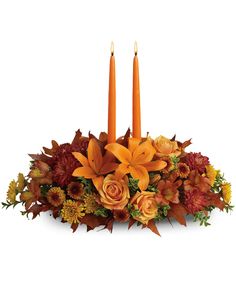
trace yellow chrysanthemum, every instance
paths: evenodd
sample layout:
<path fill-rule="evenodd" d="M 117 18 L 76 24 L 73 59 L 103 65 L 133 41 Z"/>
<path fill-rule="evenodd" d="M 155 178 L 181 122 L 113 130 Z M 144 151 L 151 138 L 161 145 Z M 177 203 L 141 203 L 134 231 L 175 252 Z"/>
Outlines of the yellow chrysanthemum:
<path fill-rule="evenodd" d="M 23 174 L 21 173 L 19 173 L 18 176 L 17 184 L 17 188 L 18 192 L 22 192 L 25 186 L 25 179 Z"/>
<path fill-rule="evenodd" d="M 95 196 L 92 194 L 85 194 L 83 197 L 84 204 L 85 208 L 85 212 L 89 214 L 90 213 L 92 213 L 97 210 L 99 206 L 95 199 Z"/>
<path fill-rule="evenodd" d="M 79 223 L 80 222 L 79 219 L 83 217 L 85 215 L 84 210 L 85 209 L 83 205 L 79 205 L 78 202 L 72 201 L 73 200 L 68 200 L 64 202 L 63 207 L 61 211 L 61 215 L 64 220 L 71 224 L 75 223 Z"/>
<path fill-rule="evenodd" d="M 7 193 L 7 199 L 10 203 L 14 203 L 16 200 L 16 192 L 17 184 L 15 180 L 12 180 L 9 185 L 9 187 Z"/>
<path fill-rule="evenodd" d="M 49 203 L 56 207 L 60 206 L 61 205 L 62 205 L 65 200 L 66 197 L 64 191 L 59 187 L 54 187 L 50 189 L 47 193 L 47 199 Z"/>
<path fill-rule="evenodd" d="M 217 175 L 218 173 L 218 171 L 214 169 L 215 168 L 211 165 L 206 165 L 206 174 L 210 181 L 210 185 L 213 186 L 214 183 Z"/>
<path fill-rule="evenodd" d="M 229 183 L 225 183 L 221 186 L 222 190 L 223 198 L 226 203 L 230 203 L 231 199 L 231 184 Z"/>

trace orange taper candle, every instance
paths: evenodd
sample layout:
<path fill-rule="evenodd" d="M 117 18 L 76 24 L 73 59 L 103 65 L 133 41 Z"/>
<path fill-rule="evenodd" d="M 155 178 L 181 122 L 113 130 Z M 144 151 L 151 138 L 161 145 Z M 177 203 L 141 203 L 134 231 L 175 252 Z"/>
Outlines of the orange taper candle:
<path fill-rule="evenodd" d="M 141 139 L 141 119 L 140 100 L 140 95 L 139 76 L 139 67 L 137 53 L 137 44 L 135 41 L 134 50 L 134 54 L 135 52 L 133 63 L 133 123 L 132 136 L 135 138 Z"/>
<path fill-rule="evenodd" d="M 114 48 L 114 44 L 112 41 L 111 46 L 111 50 L 110 65 L 109 82 L 109 86 L 108 105 L 108 143 L 115 143 L 116 141 L 116 87 L 115 68 Z"/>

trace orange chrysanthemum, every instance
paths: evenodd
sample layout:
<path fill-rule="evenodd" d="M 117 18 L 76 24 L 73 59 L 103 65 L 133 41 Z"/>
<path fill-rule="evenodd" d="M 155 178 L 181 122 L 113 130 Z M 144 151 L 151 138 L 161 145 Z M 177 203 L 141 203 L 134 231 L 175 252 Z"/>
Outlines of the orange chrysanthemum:
<path fill-rule="evenodd" d="M 188 165 L 184 163 L 178 163 L 177 165 L 177 169 L 179 173 L 179 176 L 182 178 L 187 178 L 190 172 L 190 169 Z"/>
<path fill-rule="evenodd" d="M 82 183 L 78 182 L 71 182 L 68 186 L 67 190 L 67 194 L 72 198 L 76 200 L 79 200 L 84 192 L 84 185 Z"/>
<path fill-rule="evenodd" d="M 49 203 L 55 207 L 59 207 L 58 206 L 62 205 L 65 200 L 65 194 L 63 190 L 59 187 L 54 187 L 50 189 L 47 194 L 47 199 Z"/>

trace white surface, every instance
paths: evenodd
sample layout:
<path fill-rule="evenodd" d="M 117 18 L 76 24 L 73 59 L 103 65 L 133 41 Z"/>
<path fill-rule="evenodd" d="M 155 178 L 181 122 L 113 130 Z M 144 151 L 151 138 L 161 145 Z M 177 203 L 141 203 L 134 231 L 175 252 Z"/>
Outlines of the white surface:
<path fill-rule="evenodd" d="M 106 129 L 107 114 L 108 67 L 110 42 L 114 39 L 117 70 L 117 134 L 122 135 L 131 124 L 131 101 L 133 46 L 134 40 L 138 40 L 142 104 L 142 124 L 143 134 L 149 130 L 152 136 L 161 134 L 171 137 L 175 132 L 180 140 L 193 139 L 193 145 L 188 149 L 208 155 L 215 166 L 222 169 L 235 190 L 235 122 L 236 68 L 236 10 L 235 1 L 123 1 L 35 1 L 0 1 L 0 84 L 1 158 L 0 199 L 4 200 L 8 183 L 20 171 L 27 173 L 29 159 L 26 153 L 38 153 L 43 146 L 49 146 L 52 138 L 61 143 L 72 140 L 75 129 L 80 128 L 86 133 L 90 130 L 95 134 Z M 29 221 L 20 215 L 18 207 L 14 210 L 0 211 L 1 239 L 0 244 L 1 282 L 39 282 L 52 280 L 56 282 L 161 282 L 165 281 L 198 282 L 226 282 L 235 280 L 235 267 L 234 258 L 236 250 L 235 213 L 231 215 L 215 212 L 209 228 L 203 228 L 194 223 L 185 228 L 175 223 L 173 228 L 165 223 L 158 226 L 163 237 L 158 237 L 147 230 L 132 229 L 128 234 L 124 226 L 115 226 L 112 236 L 106 231 L 86 233 L 83 227 L 73 235 L 69 228 L 44 215 L 34 221 Z"/>

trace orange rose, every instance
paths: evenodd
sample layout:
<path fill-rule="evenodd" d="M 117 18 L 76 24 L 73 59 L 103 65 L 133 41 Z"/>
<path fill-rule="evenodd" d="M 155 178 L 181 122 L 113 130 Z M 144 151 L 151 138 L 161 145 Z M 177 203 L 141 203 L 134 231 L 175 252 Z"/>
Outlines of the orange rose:
<path fill-rule="evenodd" d="M 181 152 L 176 141 L 172 141 L 167 138 L 164 137 L 164 136 L 160 136 L 154 140 L 154 146 L 156 150 L 156 154 L 158 157 L 169 156 L 178 156 L 182 153 Z"/>
<path fill-rule="evenodd" d="M 158 208 L 157 203 L 155 199 L 155 192 L 141 191 L 143 192 L 137 192 L 133 197 L 130 202 L 133 206 L 134 210 L 136 210 L 138 211 L 137 215 L 133 216 L 133 218 L 139 221 L 144 224 L 148 224 L 149 220 L 154 219 L 158 212 Z"/>
<path fill-rule="evenodd" d="M 100 195 L 100 200 L 103 206 L 108 209 L 113 210 L 118 209 L 120 210 L 124 208 L 128 202 L 128 201 L 130 197 L 128 185 L 127 181 L 123 179 L 118 179 L 115 175 L 111 174 L 109 174 L 104 179 L 102 188 L 98 190 Z"/>

